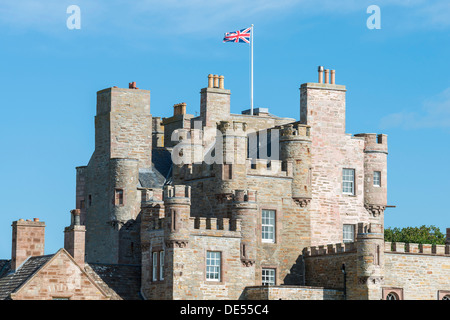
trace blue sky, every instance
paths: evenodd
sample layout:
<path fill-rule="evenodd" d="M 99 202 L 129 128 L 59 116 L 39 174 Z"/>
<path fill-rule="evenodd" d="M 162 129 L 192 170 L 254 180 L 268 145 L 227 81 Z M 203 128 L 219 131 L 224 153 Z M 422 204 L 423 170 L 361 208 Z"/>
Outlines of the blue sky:
<path fill-rule="evenodd" d="M 151 112 L 153 116 L 170 116 L 175 103 L 186 102 L 188 113 L 199 112 L 200 89 L 206 86 L 208 73 L 225 75 L 225 87 L 231 90 L 231 111 L 237 114 L 249 107 L 249 45 L 222 43 L 223 33 L 255 25 L 254 58 L 254 107 L 267 107 L 272 114 L 299 119 L 299 88 L 301 83 L 317 81 L 317 65 L 336 70 L 336 82 L 347 86 L 347 133 L 387 133 L 390 152 L 388 166 L 388 203 L 398 207 L 386 210 L 385 227 L 436 225 L 443 231 L 450 226 L 450 216 L 448 207 L 450 172 L 450 3 L 446 0 L 439 1 L 289 0 L 260 0 L 252 3 L 232 0 L 156 1 L 17 0 L 0 3 L 0 90 L 1 94 L 0 143 L 2 154 L 0 161 L 0 236 L 0 258 L 11 258 L 11 221 L 37 217 L 46 222 L 46 253 L 52 253 L 63 246 L 63 230 L 70 222 L 69 211 L 75 207 L 75 166 L 86 165 L 94 149 L 94 118 L 97 91 L 112 86 L 127 87 L 129 82 L 136 81 L 139 88 L 151 90 Z M 81 30 L 68 30 L 66 8 L 75 4 L 81 8 Z M 370 15 L 366 12 L 368 5 L 378 5 L 381 10 L 381 29 L 368 30 L 366 22 Z"/>

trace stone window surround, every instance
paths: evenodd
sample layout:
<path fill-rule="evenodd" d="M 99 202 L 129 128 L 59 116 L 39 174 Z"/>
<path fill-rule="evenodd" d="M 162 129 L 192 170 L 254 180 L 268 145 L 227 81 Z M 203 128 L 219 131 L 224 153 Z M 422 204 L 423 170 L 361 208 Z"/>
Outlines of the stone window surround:
<path fill-rule="evenodd" d="M 149 259 L 151 264 L 150 266 L 152 283 L 160 283 L 164 281 L 164 275 L 162 279 L 161 278 L 160 267 L 161 263 L 160 262 L 161 252 L 165 252 L 162 247 L 163 246 L 156 246 L 151 249 L 150 254 L 150 259 Z M 156 271 L 157 276 L 155 281 L 154 274 L 153 256 L 155 252 L 157 254 Z"/>
<path fill-rule="evenodd" d="M 373 187 L 381 187 L 381 170 L 374 170 L 373 173 L 373 180 L 372 178 L 373 183 Z M 376 172 L 378 176 L 376 180 Z"/>
<path fill-rule="evenodd" d="M 280 237 L 282 225 L 281 221 L 282 215 L 281 205 L 260 204 L 258 212 L 257 227 L 257 240 L 258 244 L 262 245 L 266 245 L 270 246 L 280 244 L 281 242 L 281 237 Z M 274 242 L 270 242 L 262 241 L 262 211 L 264 210 L 271 210 L 275 211 L 275 237 Z"/>
<path fill-rule="evenodd" d="M 382 300 L 386 300 L 388 294 L 393 293 L 398 297 L 398 300 L 404 300 L 403 293 L 403 288 L 392 287 L 388 287 L 386 288 L 382 288 Z"/>
<path fill-rule="evenodd" d="M 343 243 L 346 243 L 355 242 L 356 225 L 355 224 L 347 223 L 343 223 L 342 228 L 343 232 L 342 236 L 343 234 Z M 352 226 L 352 241 L 345 241 L 344 232 L 344 226 L 348 225 Z"/>
<path fill-rule="evenodd" d="M 438 300 L 443 300 L 444 296 L 450 296 L 450 290 L 438 290 Z"/>
<path fill-rule="evenodd" d="M 341 191 L 343 195 L 350 196 L 356 196 L 356 190 L 357 192 L 356 184 L 357 186 L 356 179 L 356 169 L 351 167 L 343 167 L 341 173 L 342 171 L 341 178 Z M 352 193 L 346 192 L 344 192 L 344 170 L 352 170 L 353 172 L 353 180 Z"/>
<path fill-rule="evenodd" d="M 125 192 L 124 188 L 114 188 L 114 205 L 120 207 L 124 206 L 126 201 Z M 122 191 L 122 203 L 120 204 L 118 204 L 118 200 L 117 195 L 118 195 L 118 191 Z"/>
<path fill-rule="evenodd" d="M 275 273 L 274 276 L 274 285 L 278 285 L 276 284 L 279 283 L 277 278 L 278 274 L 277 266 L 273 265 L 261 265 L 261 286 L 263 286 L 262 279 L 262 273 L 263 269 L 273 269 Z"/>
<path fill-rule="evenodd" d="M 224 265 L 223 261 L 226 261 L 224 257 L 224 251 L 216 248 L 206 248 L 204 251 L 204 263 L 203 267 L 204 273 L 204 282 L 205 284 L 218 285 L 222 285 L 226 283 L 226 279 L 224 279 Z M 207 279 L 207 274 L 206 270 L 207 266 L 207 252 L 219 252 L 220 254 L 220 262 L 219 281 L 215 280 Z"/>

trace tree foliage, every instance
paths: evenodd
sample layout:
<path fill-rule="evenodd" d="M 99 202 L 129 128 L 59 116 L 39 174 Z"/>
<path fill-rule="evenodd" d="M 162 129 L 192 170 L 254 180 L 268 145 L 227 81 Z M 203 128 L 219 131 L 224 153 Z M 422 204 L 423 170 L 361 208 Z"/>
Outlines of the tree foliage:
<path fill-rule="evenodd" d="M 392 228 L 388 228 L 384 230 L 384 235 L 385 241 L 390 242 L 419 243 L 420 244 L 434 244 L 441 245 L 445 243 L 446 236 L 441 232 L 439 228 L 432 225 L 428 227 L 424 225 L 420 227 L 406 227 L 401 229 L 396 227 Z"/>

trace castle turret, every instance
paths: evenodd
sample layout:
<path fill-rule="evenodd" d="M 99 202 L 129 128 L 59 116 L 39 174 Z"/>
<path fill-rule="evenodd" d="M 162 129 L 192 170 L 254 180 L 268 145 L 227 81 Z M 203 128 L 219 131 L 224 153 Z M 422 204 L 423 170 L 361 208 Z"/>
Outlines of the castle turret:
<path fill-rule="evenodd" d="M 311 199 L 311 149 L 310 128 L 311 127 L 297 123 L 282 126 L 280 134 L 280 158 L 286 166 L 291 163 L 292 167 L 293 180 L 292 184 L 292 198 L 303 207 L 309 203 Z"/>
<path fill-rule="evenodd" d="M 165 219 L 165 241 L 167 247 L 174 247 L 183 248 L 187 246 L 189 241 L 189 225 L 191 197 L 190 193 L 191 189 L 190 186 L 180 185 L 173 186 L 165 186 L 164 193 Z"/>
<path fill-rule="evenodd" d="M 246 188 L 246 171 L 247 139 L 247 125 L 245 122 L 237 121 L 220 121 L 217 127 L 222 135 L 216 141 L 216 145 L 221 144 L 222 150 L 220 148 L 216 148 L 217 152 L 222 152 L 222 159 L 216 158 L 219 160 L 218 165 L 221 169 L 221 173 L 219 181 L 217 193 L 220 194 L 231 194 L 233 190 Z"/>
<path fill-rule="evenodd" d="M 358 230 L 356 242 L 357 250 L 357 268 L 356 272 L 357 276 L 357 289 L 354 294 L 357 295 L 354 298 L 362 300 L 376 300 L 380 299 L 382 295 L 381 290 L 381 285 L 384 279 L 384 236 L 383 225 L 378 223 L 358 223 Z"/>
<path fill-rule="evenodd" d="M 387 140 L 387 136 L 383 134 L 369 134 L 356 134 L 355 137 L 363 137 L 365 141 L 364 154 L 364 204 L 366 208 L 373 217 L 379 217 L 383 220 L 383 214 L 387 204 L 387 157 L 388 151 Z"/>
<path fill-rule="evenodd" d="M 241 245 L 241 260 L 245 266 L 250 266 L 254 265 L 256 258 L 257 232 L 257 213 L 256 192 L 254 191 L 248 190 L 246 194 L 244 190 L 235 190 L 232 208 L 234 219 L 241 219 L 241 232 L 242 236 Z"/>

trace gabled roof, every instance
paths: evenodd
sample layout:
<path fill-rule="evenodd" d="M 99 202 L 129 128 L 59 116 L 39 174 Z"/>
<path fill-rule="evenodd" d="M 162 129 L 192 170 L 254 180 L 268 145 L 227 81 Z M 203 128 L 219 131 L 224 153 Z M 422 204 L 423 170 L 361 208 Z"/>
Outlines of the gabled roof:
<path fill-rule="evenodd" d="M 46 255 L 44 256 L 30 257 L 15 271 L 17 272 L 12 272 L 11 267 L 10 260 L 1 260 L 4 261 L 9 261 L 3 265 L 3 272 L 0 272 L 0 300 L 10 300 L 10 294 L 14 292 L 25 283 L 55 255 Z"/>
<path fill-rule="evenodd" d="M 68 252 L 63 247 L 55 253 L 56 254 L 30 257 L 14 272 L 11 268 L 9 259 L 9 264 L 4 263 L 4 271 L 0 275 L 0 300 L 10 300 L 12 295 L 17 293 L 20 290 L 25 287 L 27 283 L 39 273 L 46 265 L 50 264 L 53 259 L 62 254 L 67 256 L 80 270 L 99 290 L 105 297 L 111 297 L 108 293 L 79 265 L 76 262 Z"/>

